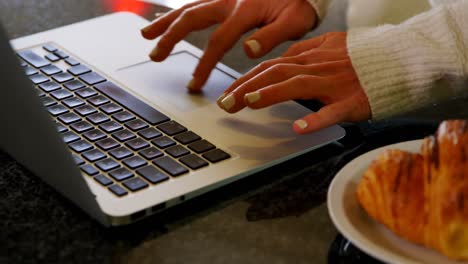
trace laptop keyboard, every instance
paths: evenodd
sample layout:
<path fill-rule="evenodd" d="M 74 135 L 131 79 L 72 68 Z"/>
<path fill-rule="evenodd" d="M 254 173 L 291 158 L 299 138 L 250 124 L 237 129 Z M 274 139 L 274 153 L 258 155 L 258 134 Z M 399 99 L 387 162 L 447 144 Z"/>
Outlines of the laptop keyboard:
<path fill-rule="evenodd" d="M 79 61 L 71 57 L 64 51 L 57 49 L 53 44 L 45 44 L 40 53 L 33 50 L 22 50 L 17 53 L 24 71 L 34 85 L 43 104 L 54 119 L 59 133 L 72 152 L 73 158 L 82 171 L 118 197 L 124 196 L 131 192 L 135 192 L 176 177 L 182 176 L 190 172 L 230 158 L 229 154 L 185 127 L 137 98 Z"/>

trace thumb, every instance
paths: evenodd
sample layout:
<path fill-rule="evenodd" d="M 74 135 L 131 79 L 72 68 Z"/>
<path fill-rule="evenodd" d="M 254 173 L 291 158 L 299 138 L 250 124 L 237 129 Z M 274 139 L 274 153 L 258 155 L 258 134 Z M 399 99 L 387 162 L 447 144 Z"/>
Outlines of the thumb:
<path fill-rule="evenodd" d="M 294 19 L 289 16 L 289 12 L 285 12 L 271 23 L 259 29 L 245 40 L 243 44 L 246 54 L 251 58 L 258 58 L 266 54 L 278 45 L 286 41 L 300 38 L 311 28 L 314 23 L 314 19 L 309 19 L 299 18 Z"/>

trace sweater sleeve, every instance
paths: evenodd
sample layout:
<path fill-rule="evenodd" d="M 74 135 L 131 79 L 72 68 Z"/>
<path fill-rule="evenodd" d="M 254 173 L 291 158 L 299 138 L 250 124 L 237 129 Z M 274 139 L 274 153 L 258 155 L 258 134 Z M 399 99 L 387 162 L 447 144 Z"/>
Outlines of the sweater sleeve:
<path fill-rule="evenodd" d="M 328 7 L 331 0 L 307 0 L 314 8 L 316 10 L 319 22 L 321 22 L 324 18 L 327 12 Z"/>
<path fill-rule="evenodd" d="M 462 95 L 468 92 L 468 31 L 468 0 L 461 0 L 448 5 L 441 5 L 429 11 L 414 17 L 399 25 L 385 25 L 374 28 L 364 28 L 352 30 L 348 33 L 347 46 L 352 63 L 361 84 L 369 100 L 373 119 L 380 119 L 400 114 L 446 99 Z"/>

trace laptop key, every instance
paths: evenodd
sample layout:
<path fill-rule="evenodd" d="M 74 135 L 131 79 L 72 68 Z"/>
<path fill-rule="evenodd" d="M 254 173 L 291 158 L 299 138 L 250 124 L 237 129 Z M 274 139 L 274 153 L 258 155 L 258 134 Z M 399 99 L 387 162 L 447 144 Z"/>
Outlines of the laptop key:
<path fill-rule="evenodd" d="M 150 146 L 148 142 L 140 138 L 136 138 L 132 140 L 126 142 L 125 145 L 131 148 L 132 150 L 137 151 Z"/>
<path fill-rule="evenodd" d="M 116 148 L 110 151 L 110 155 L 117 159 L 121 160 L 122 159 L 132 156 L 134 154 L 127 148 L 122 146 L 117 148 Z"/>
<path fill-rule="evenodd" d="M 111 133 L 115 131 L 119 130 L 123 128 L 121 125 L 113 121 L 109 121 L 109 122 L 104 123 L 98 126 L 102 129 L 108 133 Z"/>
<path fill-rule="evenodd" d="M 28 76 L 30 76 L 38 73 L 38 69 L 37 71 L 35 68 L 28 66 L 27 65 L 24 69 L 25 74 Z"/>
<path fill-rule="evenodd" d="M 135 178 L 132 178 L 123 182 L 123 185 L 131 191 L 135 192 L 139 190 L 143 189 L 149 186 L 145 181 L 138 177 L 133 177 Z"/>
<path fill-rule="evenodd" d="M 195 154 L 191 154 L 189 155 L 188 155 L 179 159 L 182 163 L 194 170 L 208 165 L 208 162 L 201 158 Z"/>
<path fill-rule="evenodd" d="M 135 115 L 134 115 L 127 111 L 123 111 L 112 115 L 113 118 L 122 123 L 133 119 L 136 118 Z"/>
<path fill-rule="evenodd" d="M 52 62 L 56 62 L 60 60 L 61 58 L 52 53 L 48 54 L 44 57 L 47 59 Z"/>
<path fill-rule="evenodd" d="M 71 66 L 75 66 L 80 64 L 80 62 L 73 58 L 69 57 L 70 58 L 65 59 L 65 62 Z"/>
<path fill-rule="evenodd" d="M 111 82 L 107 81 L 93 86 L 98 90 L 118 103 L 124 106 L 133 112 L 152 125 L 155 125 L 169 120 L 169 118 L 155 109 L 129 93 L 118 86 Z"/>
<path fill-rule="evenodd" d="M 125 126 L 131 129 L 131 130 L 135 131 L 148 127 L 148 124 L 143 121 L 140 119 L 134 119 L 136 120 L 132 120 L 125 123 Z"/>
<path fill-rule="evenodd" d="M 101 159 L 105 158 L 106 156 L 104 153 L 97 149 L 93 149 L 88 151 L 87 151 L 82 154 L 82 156 L 88 160 L 88 161 L 93 162 L 94 162 Z"/>
<path fill-rule="evenodd" d="M 53 52 L 55 53 L 54 54 L 62 59 L 65 59 L 69 57 L 69 55 L 62 51 L 58 50 L 57 50 Z"/>
<path fill-rule="evenodd" d="M 42 97 L 46 95 L 42 90 L 38 89 L 36 89 L 37 95 L 38 97 Z"/>
<path fill-rule="evenodd" d="M 113 181 L 111 180 L 107 177 L 101 174 L 99 174 L 95 176 L 94 179 L 95 180 L 99 183 L 104 186 L 109 186 L 107 185 L 113 184 Z"/>
<path fill-rule="evenodd" d="M 115 184 L 108 187 L 108 188 L 111 192 L 120 197 L 123 196 L 127 195 L 129 193 L 126 190 L 119 185 L 117 184 Z"/>
<path fill-rule="evenodd" d="M 89 164 L 85 164 L 80 167 L 82 171 L 91 176 L 98 174 L 99 172 L 96 168 Z"/>
<path fill-rule="evenodd" d="M 99 124 L 104 122 L 109 121 L 109 117 L 107 115 L 97 112 L 99 113 L 95 113 L 91 115 L 89 115 L 88 114 L 87 119 L 94 124 Z"/>
<path fill-rule="evenodd" d="M 183 166 L 179 163 L 171 158 L 167 156 L 166 156 L 153 160 L 154 164 L 168 173 L 173 176 L 178 176 L 184 174 L 188 172 L 188 169 Z"/>
<path fill-rule="evenodd" d="M 62 123 L 67 124 L 67 125 L 78 121 L 82 119 L 77 115 L 74 113 L 70 112 L 68 113 L 63 114 L 59 116 L 58 117 L 58 118 Z"/>
<path fill-rule="evenodd" d="M 71 97 L 73 98 L 64 99 L 66 100 L 62 101 L 63 104 L 70 108 L 73 108 L 84 105 L 86 103 L 80 99 L 76 97 Z"/>
<path fill-rule="evenodd" d="M 143 159 L 137 156 L 133 156 L 133 157 L 128 158 L 124 160 L 123 161 L 124 164 L 130 168 L 133 169 L 140 167 L 147 164 L 147 162 Z"/>
<path fill-rule="evenodd" d="M 87 122 L 85 121 L 78 121 L 80 122 L 73 123 L 71 126 L 72 129 L 79 133 L 82 133 L 89 130 L 93 129 L 93 126 Z"/>
<path fill-rule="evenodd" d="M 102 160 L 101 160 L 95 163 L 95 165 L 99 168 L 104 171 L 109 171 L 114 169 L 120 167 L 120 164 L 116 162 L 116 161 L 111 158 L 107 158 Z"/>
<path fill-rule="evenodd" d="M 58 104 L 56 105 L 55 105 L 47 107 L 48 112 L 52 115 L 55 116 L 68 112 L 68 110 L 65 106 Z"/>
<path fill-rule="evenodd" d="M 84 106 L 77 107 L 75 110 L 76 112 L 82 116 L 86 116 L 96 112 L 98 111 L 93 107 L 89 105 L 82 105 Z"/>
<path fill-rule="evenodd" d="M 63 132 L 62 137 L 64 142 L 68 144 L 69 143 L 73 142 L 80 139 L 80 137 L 75 133 L 71 131 L 68 131 L 64 133 Z"/>
<path fill-rule="evenodd" d="M 68 91 L 64 89 L 58 89 L 60 90 L 56 90 L 52 92 L 51 91 L 51 96 L 58 100 L 62 100 L 73 96 L 73 94 Z"/>
<path fill-rule="evenodd" d="M 48 78 L 40 73 L 36 73 L 38 74 L 35 74 L 31 76 L 29 76 L 29 79 L 36 85 L 49 81 L 49 78 Z"/>
<path fill-rule="evenodd" d="M 79 140 L 79 141 L 74 142 L 70 144 L 69 143 L 69 147 L 73 149 L 74 151 L 80 153 L 89 150 L 93 148 L 93 146 L 87 142 L 83 140 Z"/>
<path fill-rule="evenodd" d="M 81 165 L 85 163 L 85 161 L 78 156 L 74 154 L 72 154 L 72 157 L 76 165 Z"/>
<path fill-rule="evenodd" d="M 101 149 L 105 150 L 109 150 L 111 149 L 119 146 L 119 143 L 113 139 L 111 138 L 106 138 L 101 140 L 96 143 Z"/>
<path fill-rule="evenodd" d="M 166 149 L 166 153 L 170 154 L 172 157 L 177 158 L 181 157 L 190 153 L 191 152 L 184 147 L 180 145 L 176 145 L 171 147 L 170 147 Z"/>
<path fill-rule="evenodd" d="M 183 126 L 176 122 L 172 120 L 171 121 L 164 123 L 156 127 L 168 135 L 172 136 L 188 130 Z"/>
<path fill-rule="evenodd" d="M 39 86 L 39 88 L 46 92 L 51 92 L 56 90 L 60 88 L 60 85 L 55 82 L 51 81 L 49 81 L 47 82 L 41 83 Z"/>
<path fill-rule="evenodd" d="M 52 77 L 55 81 L 59 83 L 63 83 L 69 81 L 73 79 L 73 76 L 66 72 L 62 72 L 52 75 Z"/>
<path fill-rule="evenodd" d="M 56 66 L 54 65 L 49 65 L 44 67 L 43 67 L 39 70 L 45 74 L 50 76 L 51 75 L 56 74 L 62 72 L 62 70 Z"/>
<path fill-rule="evenodd" d="M 93 129 L 83 134 L 83 136 L 87 139 L 92 142 L 102 139 L 106 137 L 106 134 L 105 134 L 101 131 L 97 129 Z"/>
<path fill-rule="evenodd" d="M 84 85 L 81 81 L 75 79 L 64 83 L 65 88 L 69 89 L 70 91 L 74 91 L 85 87 L 85 83 Z"/>
<path fill-rule="evenodd" d="M 87 84 L 89 85 L 93 85 L 98 83 L 106 81 L 106 79 L 100 75 L 95 72 L 90 72 L 79 76 L 79 79 L 83 81 Z"/>
<path fill-rule="evenodd" d="M 166 136 L 162 136 L 152 140 L 151 142 L 158 147 L 163 149 L 176 144 L 176 142 L 170 138 Z"/>
<path fill-rule="evenodd" d="M 166 174 L 152 166 L 146 166 L 137 170 L 137 173 L 153 184 L 156 184 L 164 181 L 169 179 L 169 175 L 168 177 Z"/>
<path fill-rule="evenodd" d="M 118 181 L 122 181 L 130 178 L 134 176 L 134 174 L 127 169 L 125 168 L 118 168 L 118 169 L 111 171 L 109 174 L 112 178 Z"/>
<path fill-rule="evenodd" d="M 193 132 L 191 131 L 187 131 L 185 132 L 184 132 L 175 136 L 174 139 L 175 139 L 181 143 L 184 144 L 188 144 L 198 140 L 202 138 Z"/>
<path fill-rule="evenodd" d="M 19 60 L 20 64 L 21 67 L 25 67 L 29 65 L 25 62 L 21 60 Z"/>
<path fill-rule="evenodd" d="M 97 93 L 96 91 L 88 87 L 86 88 L 81 89 L 77 91 L 76 90 L 76 95 L 77 93 L 80 97 L 85 98 L 86 98 L 96 95 Z"/>
<path fill-rule="evenodd" d="M 126 129 L 125 129 L 113 133 L 112 136 L 121 142 L 123 142 L 132 139 L 136 137 L 132 132 Z"/>
<path fill-rule="evenodd" d="M 24 51 L 20 51 L 17 53 L 19 57 L 20 57 L 25 61 L 37 68 L 40 68 L 50 64 L 50 62 L 46 60 L 42 57 L 38 55 L 34 52 L 30 50 L 22 50 Z"/>
<path fill-rule="evenodd" d="M 42 100 L 43 105 L 47 107 L 53 105 L 57 103 L 56 101 L 48 96 L 44 96 L 41 100 Z"/>
<path fill-rule="evenodd" d="M 68 130 L 67 127 L 66 127 L 59 123 L 55 123 L 57 131 L 60 133 L 64 132 Z"/>
<path fill-rule="evenodd" d="M 49 52 L 54 52 L 58 50 L 54 45 L 50 44 L 46 44 L 42 46 L 43 48 L 44 49 Z"/>
<path fill-rule="evenodd" d="M 164 155 L 161 151 L 153 147 L 149 147 L 151 148 L 142 149 L 144 150 L 139 151 L 139 154 L 148 160 L 151 160 Z"/>
<path fill-rule="evenodd" d="M 99 107 L 100 110 L 107 114 L 113 114 L 122 110 L 123 110 L 122 107 L 121 107 L 114 103 L 107 103 L 109 104 L 105 104 Z"/>
<path fill-rule="evenodd" d="M 74 66 L 68 69 L 67 71 L 73 75 L 76 76 L 81 75 L 86 73 L 91 72 L 91 69 L 84 65 L 80 64 L 81 65 Z"/>
<path fill-rule="evenodd" d="M 211 162 L 214 163 L 230 158 L 231 156 L 227 153 L 220 149 L 216 149 L 212 150 L 203 154 L 202 156 Z"/>
<path fill-rule="evenodd" d="M 151 127 L 149 128 L 147 128 L 138 132 L 139 135 L 148 140 L 158 137 L 162 135 L 161 132 L 160 132 L 155 129 Z"/>
<path fill-rule="evenodd" d="M 95 106 L 100 106 L 109 102 L 109 99 L 101 95 L 97 95 L 92 97 L 86 100 L 90 103 Z"/>
<path fill-rule="evenodd" d="M 196 141 L 188 145 L 189 148 L 197 153 L 202 153 L 215 148 L 215 146 L 206 140 L 203 139 L 203 140 Z"/>

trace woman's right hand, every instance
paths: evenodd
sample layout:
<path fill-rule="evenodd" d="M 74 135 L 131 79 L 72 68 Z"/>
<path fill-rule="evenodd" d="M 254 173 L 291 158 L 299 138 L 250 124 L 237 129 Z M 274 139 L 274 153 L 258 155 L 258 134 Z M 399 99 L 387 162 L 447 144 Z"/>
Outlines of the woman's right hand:
<path fill-rule="evenodd" d="M 151 60 L 159 62 L 167 58 L 176 44 L 187 36 L 190 32 L 204 29 L 216 24 L 220 24 L 219 28 L 212 34 L 202 57 L 193 74 L 193 79 L 187 86 L 191 92 L 199 92 L 207 80 L 212 70 L 228 50 L 232 48 L 237 41 L 245 33 L 255 28 L 260 28 L 244 41 L 244 49 L 247 55 L 252 58 L 257 58 L 266 54 L 279 44 L 285 41 L 300 38 L 315 25 L 317 18 L 314 8 L 305 0 L 200 0 L 161 16 L 150 25 L 142 29 L 142 36 L 148 39 L 154 39 L 161 36 L 160 40 L 150 55 Z"/>

